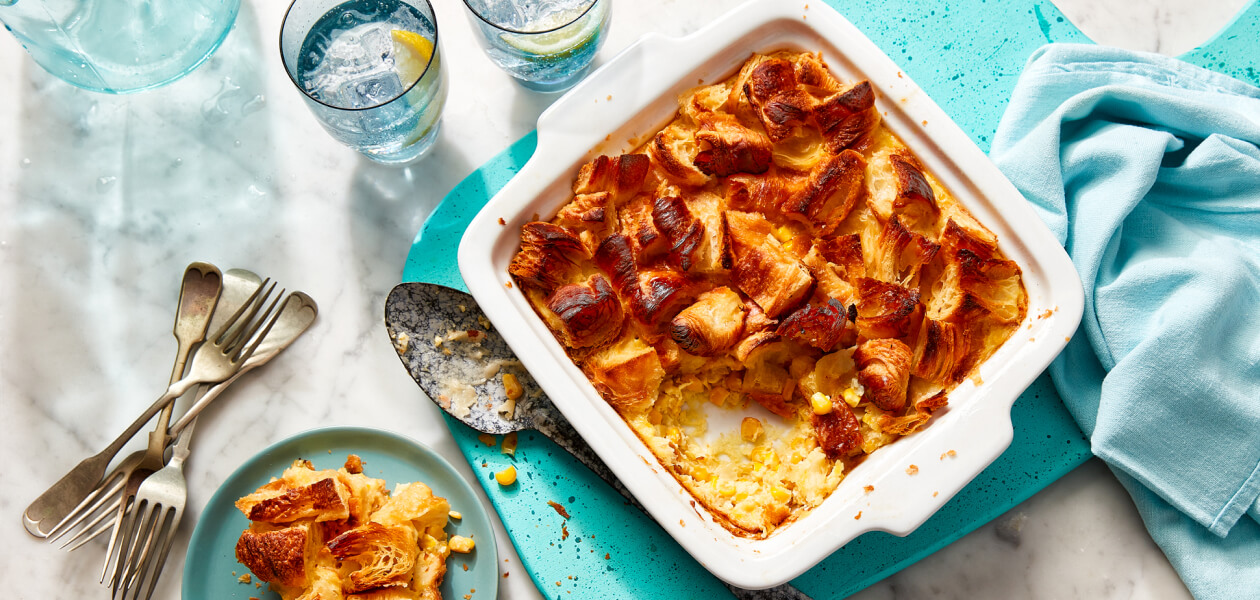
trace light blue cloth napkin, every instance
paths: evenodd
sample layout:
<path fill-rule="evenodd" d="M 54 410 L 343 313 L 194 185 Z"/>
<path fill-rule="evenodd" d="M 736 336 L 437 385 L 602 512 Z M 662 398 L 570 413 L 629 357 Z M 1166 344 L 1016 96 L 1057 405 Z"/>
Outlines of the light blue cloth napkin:
<path fill-rule="evenodd" d="M 996 134 L 990 154 L 1068 250 L 1085 287 L 1085 311 L 1079 330 L 1049 370 L 1056 386 L 1093 448 L 1130 492 L 1150 532 L 1193 593 L 1200 598 L 1260 598 L 1260 88 L 1166 57 L 1089 45 L 1049 45 L 1035 52 L 1026 65 Z"/>

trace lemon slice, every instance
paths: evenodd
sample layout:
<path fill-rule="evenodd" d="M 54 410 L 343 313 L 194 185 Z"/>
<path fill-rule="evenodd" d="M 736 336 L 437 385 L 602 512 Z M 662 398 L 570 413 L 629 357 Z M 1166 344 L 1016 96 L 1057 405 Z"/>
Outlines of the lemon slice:
<path fill-rule="evenodd" d="M 503 33 L 500 38 L 507 44 L 523 52 L 543 57 L 551 57 L 572 52 L 593 40 L 602 21 L 606 3 L 600 2 L 594 6 L 555 13 L 545 21 L 536 25 L 535 29 L 544 30 L 565 25 L 581 17 L 583 22 L 578 26 L 569 27 L 541 34 L 519 34 Z M 582 17 L 582 12 L 589 9 L 588 14 Z"/>
<path fill-rule="evenodd" d="M 434 49 L 432 41 L 419 34 L 408 30 L 392 29 L 391 34 L 392 38 L 396 72 L 404 86 L 409 85 L 418 80 L 424 73 Z"/>

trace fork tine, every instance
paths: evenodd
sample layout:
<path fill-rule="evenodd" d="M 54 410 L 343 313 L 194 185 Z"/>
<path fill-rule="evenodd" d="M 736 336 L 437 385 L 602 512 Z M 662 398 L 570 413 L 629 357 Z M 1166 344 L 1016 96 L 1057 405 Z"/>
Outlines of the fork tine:
<path fill-rule="evenodd" d="M 248 348 L 244 350 L 237 360 L 242 362 L 249 359 L 257 349 L 268 334 L 283 311 L 283 305 L 280 310 L 273 313 L 282 296 L 287 300 L 291 296 L 285 297 L 286 290 L 282 289 L 264 314 L 254 325 L 250 333 L 252 341 Z M 262 331 L 256 335 L 253 333 L 265 322 L 266 324 Z"/>
<path fill-rule="evenodd" d="M 54 542 L 80 522 L 102 504 L 96 501 L 109 486 L 110 488 L 106 495 L 112 494 L 122 481 L 118 472 L 108 474 L 104 480 L 69 513 L 49 531 L 47 541 Z M 120 482 L 117 482 L 111 487 L 109 480 L 119 478 Z"/>
<path fill-rule="evenodd" d="M 67 551 L 73 551 L 113 528 L 113 522 L 106 523 L 97 528 L 101 521 L 111 516 L 117 519 L 117 509 L 122 501 L 122 495 L 118 495 L 109 506 L 102 509 L 94 520 L 84 526 L 72 537 L 62 544 L 60 548 L 65 549 L 73 544 Z"/>
<path fill-rule="evenodd" d="M 55 542 L 61 537 L 74 530 L 79 524 L 90 516 L 97 512 L 119 492 L 125 484 L 125 480 L 119 477 L 112 484 L 106 483 L 98 487 L 90 494 L 70 513 L 49 532 L 48 542 Z M 71 542 L 83 533 L 81 529 L 78 534 L 70 539 L 67 544 Z M 91 523 L 85 529 L 93 527 L 99 520 Z M 108 482 L 109 478 L 104 481 Z"/>
<path fill-rule="evenodd" d="M 133 554 L 134 559 L 123 582 L 123 597 L 126 598 L 133 589 L 138 589 L 137 584 L 142 583 L 144 576 L 150 565 L 152 550 L 162 533 L 162 528 L 165 521 L 165 507 L 159 504 L 145 504 L 148 510 L 144 516 L 143 522 L 145 526 L 143 536 L 138 540 L 143 541 L 143 545 L 137 545 Z"/>
<path fill-rule="evenodd" d="M 144 588 L 143 600 L 147 600 L 151 598 L 157 582 L 162 572 L 181 519 L 181 511 L 176 507 L 170 507 L 164 511 L 163 516 L 156 525 L 160 525 L 160 529 L 156 531 L 153 538 L 155 547 L 160 544 L 158 552 L 147 563 L 152 563 L 153 568 L 142 571 L 142 575 L 147 574 L 147 577 L 141 577 L 137 582 L 133 598 L 137 600 L 142 598 L 140 589 Z M 147 586 L 142 585 L 147 579 Z"/>
<path fill-rule="evenodd" d="M 225 321 L 218 331 L 215 332 L 212 337 L 208 338 L 214 345 L 219 345 L 224 342 L 226 334 L 237 324 L 238 320 L 244 312 L 252 307 L 255 303 L 254 301 L 270 281 L 270 278 L 266 278 L 259 286 L 237 310 L 234 314 Z"/>
<path fill-rule="evenodd" d="M 135 521 L 134 496 L 124 495 L 119 506 L 118 518 L 115 522 L 110 541 L 101 578 L 101 583 L 107 586 L 113 587 L 118 577 L 118 572 L 124 563 L 126 551 L 132 538 L 133 525 Z"/>
<path fill-rule="evenodd" d="M 259 290 L 264 290 L 261 296 L 250 300 L 249 309 L 245 315 L 236 322 L 234 326 L 220 343 L 224 350 L 225 354 L 233 355 L 249 336 L 249 329 L 255 321 L 255 317 L 275 288 L 277 284 L 273 281 L 270 286 L 260 286 Z"/>
<path fill-rule="evenodd" d="M 120 589 L 125 597 L 126 587 L 132 578 L 139 563 L 139 557 L 147 546 L 152 528 L 153 505 L 145 501 L 141 501 L 132 512 L 136 513 L 135 526 L 129 539 L 129 544 L 122 546 L 120 555 L 119 568 L 115 575 L 112 587 L 114 597 L 118 596 Z"/>
<path fill-rule="evenodd" d="M 275 296 L 261 317 L 257 317 L 258 313 L 276 287 L 274 282 L 266 293 L 249 313 L 248 319 L 242 322 L 242 327 L 226 351 L 233 362 L 237 362 L 241 353 L 247 346 L 262 323 L 270 318 L 270 314 L 275 307 L 279 299 L 284 293 L 283 288 L 279 295 Z"/>

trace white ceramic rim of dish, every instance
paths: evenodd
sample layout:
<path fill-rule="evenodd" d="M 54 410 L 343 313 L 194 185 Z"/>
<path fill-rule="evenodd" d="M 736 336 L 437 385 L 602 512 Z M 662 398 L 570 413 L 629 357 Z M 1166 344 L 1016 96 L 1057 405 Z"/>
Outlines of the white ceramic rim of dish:
<path fill-rule="evenodd" d="M 870 40 L 832 9 L 820 3 L 753 0 L 682 39 L 649 34 L 627 48 L 550 107 L 539 119 L 537 150 L 524 167 L 474 218 L 460 244 L 458 262 L 465 282 L 478 303 L 555 404 L 659 524 L 708 571 L 735 586 L 758 590 L 790 581 L 863 532 L 884 531 L 903 537 L 919 526 L 1002 453 L 1012 441 L 1011 405 L 1061 350 L 1078 326 L 1083 308 L 1082 287 L 1069 258 L 1023 197 L 967 135 Z M 760 541 L 737 537 L 716 522 L 658 462 L 647 447 L 593 388 L 511 281 L 506 268 L 518 247 L 520 226 L 539 217 L 548 218 L 571 197 L 571 185 L 580 166 L 597 155 L 627 152 L 674 117 L 677 95 L 703 82 L 718 82 L 733 74 L 752 53 L 782 49 L 821 50 L 829 66 L 843 81 L 871 80 L 886 123 L 980 221 L 998 234 L 1003 251 L 1021 266 L 1029 296 L 1028 316 L 1010 340 L 979 368 L 979 388 L 969 379 L 951 393 L 950 407 L 923 429 L 875 453 L 848 474 L 836 490 L 810 513 Z"/>

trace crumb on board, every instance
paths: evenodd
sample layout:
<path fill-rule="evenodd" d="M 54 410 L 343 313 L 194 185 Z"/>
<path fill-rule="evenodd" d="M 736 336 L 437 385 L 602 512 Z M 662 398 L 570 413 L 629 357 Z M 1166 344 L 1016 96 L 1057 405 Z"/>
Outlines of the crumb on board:
<path fill-rule="evenodd" d="M 248 584 L 252 582 L 251 573 L 245 573 L 238 578 L 238 582 Z"/>
<path fill-rule="evenodd" d="M 501 487 L 507 487 L 512 485 L 516 482 L 517 476 L 516 470 L 514 466 L 510 465 L 507 468 L 495 473 L 495 479 Z"/>
<path fill-rule="evenodd" d="M 254 584 L 256 589 L 261 589 L 262 585 L 262 583 L 260 582 L 255 582 Z"/>
<path fill-rule="evenodd" d="M 513 287 L 512 283 L 509 281 L 504 284 L 506 288 L 510 288 L 509 289 Z"/>
<path fill-rule="evenodd" d="M 610 559 L 610 553 L 606 553 L 604 557 L 606 561 Z"/>
<path fill-rule="evenodd" d="M 561 581 L 557 581 L 555 582 L 556 586 L 561 586 L 562 584 L 562 582 Z"/>
<path fill-rule="evenodd" d="M 554 501 L 548 501 L 548 505 L 554 509 L 557 513 L 565 519 L 569 519 L 570 515 L 567 510 L 564 506 Z"/>
<path fill-rule="evenodd" d="M 494 447 L 498 441 L 496 437 L 491 434 L 486 433 L 482 433 L 478 435 L 478 440 L 480 441 L 488 447 Z"/>
<path fill-rule="evenodd" d="M 855 520 L 860 520 L 860 519 L 862 515 L 862 511 L 858 511 L 858 512 L 854 517 Z"/>
<path fill-rule="evenodd" d="M 948 457 L 956 457 L 957 455 L 956 451 L 951 449 L 944 453 L 940 456 L 940 460 L 943 460 Z"/>
<path fill-rule="evenodd" d="M 567 524 L 562 524 L 562 541 L 567 539 L 569 536 L 569 532 L 567 529 Z"/>
<path fill-rule="evenodd" d="M 506 225 L 506 221 L 501 217 L 500 216 L 497 220 L 498 224 L 501 225 L 505 226 Z"/>
<path fill-rule="evenodd" d="M 864 492 L 868 494 L 874 491 L 875 487 L 872 485 L 867 485 L 863 487 L 864 491 Z"/>
<path fill-rule="evenodd" d="M 934 491 L 932 495 L 933 497 L 937 497 L 939 493 L 938 491 Z"/>
<path fill-rule="evenodd" d="M 606 101 L 611 101 L 613 97 L 611 96 L 613 95 L 609 95 L 606 97 Z"/>
<path fill-rule="evenodd" d="M 469 567 L 467 563 L 463 563 L 462 567 L 464 571 L 468 571 L 469 569 Z"/>
<path fill-rule="evenodd" d="M 686 526 L 685 521 L 682 519 L 680 519 L 679 522 L 680 526 L 685 528 Z"/>
<path fill-rule="evenodd" d="M 916 464 L 912 464 L 904 471 L 909 475 L 915 475 L 918 473 L 919 469 Z"/>
<path fill-rule="evenodd" d="M 504 577 L 502 578 L 506 578 L 510 575 L 509 574 L 508 572 L 504 572 L 502 576 Z"/>
<path fill-rule="evenodd" d="M 926 126 L 928 123 L 927 119 L 920 122 L 924 126 Z"/>

